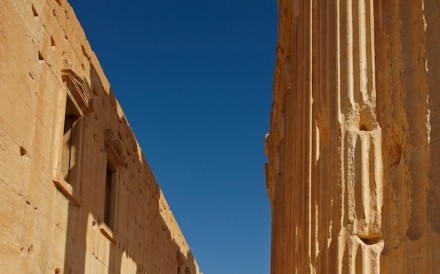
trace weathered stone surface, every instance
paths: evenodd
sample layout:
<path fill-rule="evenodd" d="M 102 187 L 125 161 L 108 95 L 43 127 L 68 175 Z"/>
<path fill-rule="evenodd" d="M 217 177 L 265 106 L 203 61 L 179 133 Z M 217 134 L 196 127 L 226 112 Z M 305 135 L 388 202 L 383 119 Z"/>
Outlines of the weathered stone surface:
<path fill-rule="evenodd" d="M 199 269 L 168 205 L 152 173 L 100 66 L 70 5 L 64 0 L 2 0 L 0 4 L 0 214 L 0 273 L 189 273 L 198 274 Z"/>
<path fill-rule="evenodd" d="M 272 274 L 305 273 L 440 273 L 440 90 L 440 6 L 438 0 L 375 0 L 311 1 L 279 0 L 279 42 L 277 51 L 270 133 L 266 140 L 266 151 L 269 161 L 266 167 L 267 186 L 272 208 Z"/>

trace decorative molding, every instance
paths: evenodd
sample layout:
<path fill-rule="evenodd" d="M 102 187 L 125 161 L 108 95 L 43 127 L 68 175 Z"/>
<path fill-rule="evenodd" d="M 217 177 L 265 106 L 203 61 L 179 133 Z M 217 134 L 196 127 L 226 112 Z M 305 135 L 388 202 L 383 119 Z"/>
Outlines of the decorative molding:
<path fill-rule="evenodd" d="M 61 69 L 61 75 L 63 82 L 65 82 L 70 94 L 73 98 L 78 107 L 81 111 L 83 116 L 92 112 L 93 110 L 92 102 L 92 98 L 88 89 L 86 82 L 79 77 L 72 69 L 68 68 Z"/>

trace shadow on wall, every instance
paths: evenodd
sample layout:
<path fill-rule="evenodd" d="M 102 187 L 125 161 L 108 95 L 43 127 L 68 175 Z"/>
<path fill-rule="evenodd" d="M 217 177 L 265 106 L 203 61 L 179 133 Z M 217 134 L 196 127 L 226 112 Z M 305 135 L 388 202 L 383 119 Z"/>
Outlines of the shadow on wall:
<path fill-rule="evenodd" d="M 196 274 L 198 270 L 193 257 L 189 251 L 185 253 L 173 237 L 181 231 L 172 231 L 161 213 L 161 193 L 120 108 L 114 96 L 102 86 L 98 72 L 92 64 L 90 70 L 90 83 L 86 86 L 93 100 L 93 111 L 79 118 L 72 130 L 79 140 L 70 139 L 66 140 L 66 126 L 64 126 L 63 160 L 68 154 L 69 172 L 77 177 L 76 182 L 68 176 L 64 176 L 67 183 L 71 185 L 73 192 L 69 200 L 66 230 L 64 269 L 56 269 L 55 273 L 159 273 Z M 70 94 L 68 90 L 67 102 Z M 66 118 L 68 112 L 66 107 Z"/>

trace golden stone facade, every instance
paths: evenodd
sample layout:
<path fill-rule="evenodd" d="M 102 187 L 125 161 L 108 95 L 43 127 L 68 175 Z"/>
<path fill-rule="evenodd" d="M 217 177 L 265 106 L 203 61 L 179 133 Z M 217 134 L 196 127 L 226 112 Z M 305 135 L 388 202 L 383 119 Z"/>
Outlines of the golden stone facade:
<path fill-rule="evenodd" d="M 269 161 L 266 167 L 267 185 L 272 211 L 272 243 L 271 274 L 306 273 L 421 273 L 425 274 L 440 273 L 440 20 L 440 5 L 438 0 L 337 0 L 315 1 L 279 0 L 279 42 L 277 50 L 270 132 L 266 140 L 266 151 Z"/>
<path fill-rule="evenodd" d="M 64 0 L 0 0 L 0 239 L 0 273 L 98 273 L 199 274 L 199 269 L 168 205 L 154 177 L 102 70 L 70 5 Z"/>

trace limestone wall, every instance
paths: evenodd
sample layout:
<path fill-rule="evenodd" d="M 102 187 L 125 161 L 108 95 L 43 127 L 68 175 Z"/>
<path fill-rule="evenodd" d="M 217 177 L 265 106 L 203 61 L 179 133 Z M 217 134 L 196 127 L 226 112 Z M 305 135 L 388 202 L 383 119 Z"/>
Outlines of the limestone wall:
<path fill-rule="evenodd" d="M 269 161 L 266 167 L 267 186 L 272 208 L 272 274 L 307 273 L 440 273 L 440 45 L 440 3 L 436 0 L 341 0 L 313 1 L 279 0 L 279 40 L 277 51 L 270 133 L 266 140 L 266 151 Z"/>
<path fill-rule="evenodd" d="M 182 274 L 199 273 L 197 265 L 169 207 L 154 177 L 101 68 L 72 9 L 65 0 L 0 0 L 0 273 L 178 273 Z"/>

